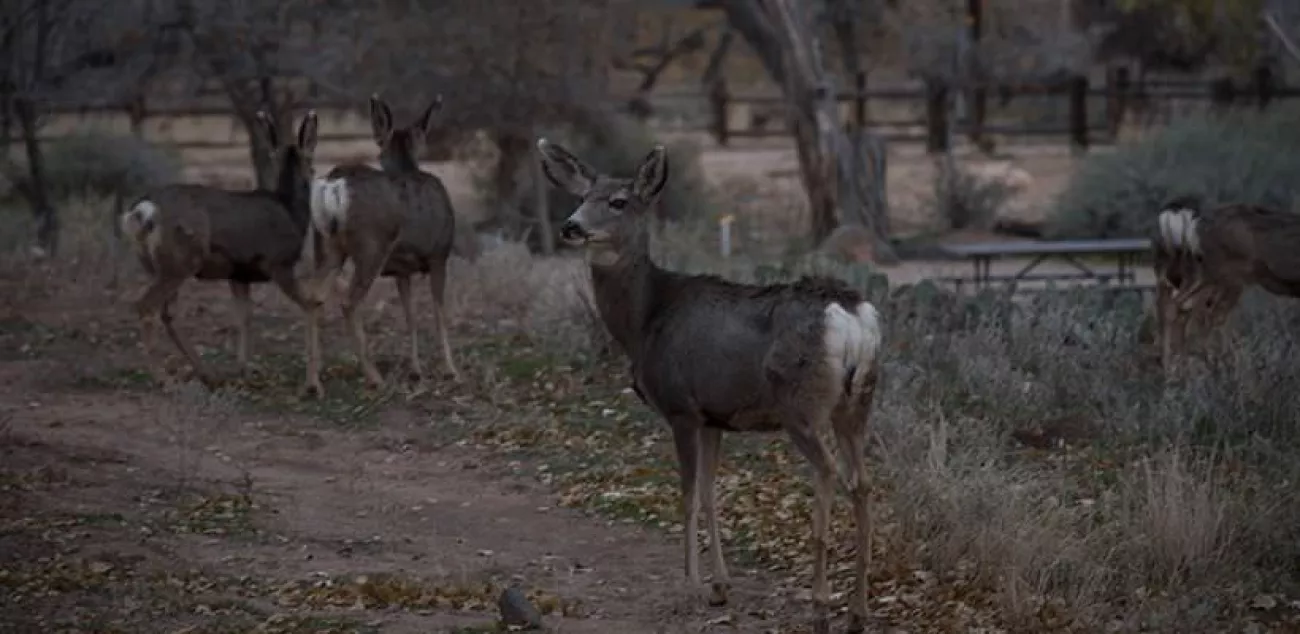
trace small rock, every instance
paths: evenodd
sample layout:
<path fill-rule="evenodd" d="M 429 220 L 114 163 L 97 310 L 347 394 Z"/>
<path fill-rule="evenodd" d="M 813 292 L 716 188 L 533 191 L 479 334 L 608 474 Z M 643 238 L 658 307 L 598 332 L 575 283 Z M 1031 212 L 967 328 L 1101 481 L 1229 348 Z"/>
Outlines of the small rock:
<path fill-rule="evenodd" d="M 498 601 L 498 605 L 502 621 L 507 626 L 513 626 L 525 629 L 539 629 L 543 626 L 540 612 L 531 603 L 520 589 L 516 587 L 511 587 L 503 591 Z"/>

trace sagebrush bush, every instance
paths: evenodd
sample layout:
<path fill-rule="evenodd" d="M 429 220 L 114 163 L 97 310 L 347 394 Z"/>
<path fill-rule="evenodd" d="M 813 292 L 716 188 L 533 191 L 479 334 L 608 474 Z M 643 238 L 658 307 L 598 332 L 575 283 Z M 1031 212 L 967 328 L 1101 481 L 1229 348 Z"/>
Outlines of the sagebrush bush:
<path fill-rule="evenodd" d="M 948 229 L 989 228 L 994 224 L 999 211 L 1011 197 L 1016 189 L 1002 180 L 981 178 L 957 165 L 954 160 L 940 161 L 937 176 L 934 181 L 933 203 L 935 216 L 945 219 Z"/>
<path fill-rule="evenodd" d="M 1240 112 L 1216 117 L 1209 115 L 1181 119 L 1142 140 L 1120 146 L 1113 151 L 1094 153 L 1080 163 L 1066 188 L 1058 196 L 1048 224 L 1048 234 L 1060 238 L 1136 237 L 1150 233 L 1160 206 L 1177 195 L 1198 195 L 1207 205 L 1234 202 L 1270 205 L 1290 210 L 1300 192 L 1300 109 L 1288 106 L 1276 106 L 1264 113 Z"/>
<path fill-rule="evenodd" d="M 1260 292 L 1249 292 L 1225 328 L 1227 355 L 1193 366 L 1181 381 L 1167 384 L 1150 343 L 1139 336 L 1147 312 L 1141 297 L 1077 289 L 1016 298 L 994 290 L 962 297 L 929 282 L 891 287 L 886 278 L 868 268 L 809 260 L 774 266 L 727 269 L 714 260 L 714 271 L 743 282 L 781 282 L 811 273 L 836 276 L 859 288 L 880 308 L 886 330 L 883 384 L 872 415 L 872 477 L 881 482 L 888 503 L 880 515 L 888 529 L 878 533 L 904 565 L 974 581 L 996 602 L 1000 617 L 1020 631 L 1235 631 L 1243 608 L 1260 595 L 1293 597 L 1300 593 L 1300 580 L 1292 573 L 1300 551 L 1300 494 L 1291 483 L 1300 480 L 1300 375 L 1293 371 L 1300 307 Z M 465 275 L 465 301 L 506 307 L 537 339 L 586 353 L 605 334 L 591 307 L 584 265 L 576 258 L 538 259 L 517 245 L 487 253 L 476 267 L 483 280 Z M 666 260 L 669 268 L 708 272 L 708 259 L 694 259 L 688 268 Z"/>
<path fill-rule="evenodd" d="M 44 163 L 48 192 L 56 202 L 75 197 L 122 195 L 127 198 L 148 188 L 176 181 L 182 171 L 182 162 L 177 152 L 130 135 L 111 135 L 98 132 L 86 131 L 67 135 L 44 144 Z M 17 185 L 21 187 L 30 185 L 25 179 L 20 179 Z"/>

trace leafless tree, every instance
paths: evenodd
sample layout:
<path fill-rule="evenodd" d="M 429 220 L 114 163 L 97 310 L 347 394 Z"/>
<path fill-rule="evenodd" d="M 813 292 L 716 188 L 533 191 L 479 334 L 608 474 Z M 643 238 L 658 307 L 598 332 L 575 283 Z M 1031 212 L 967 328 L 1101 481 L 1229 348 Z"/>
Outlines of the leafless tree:
<path fill-rule="evenodd" d="M 44 157 L 38 135 L 45 116 L 52 107 L 69 104 L 113 103 L 135 79 L 141 69 L 132 60 L 142 41 L 138 27 L 143 0 L 108 4 L 82 0 L 4 0 L 0 7 L 0 144 L 6 151 L 0 154 L 0 170 L 16 185 L 37 218 L 37 246 L 48 254 L 58 251 L 59 218 L 48 192 Z M 24 149 L 25 167 L 11 161 L 7 152 L 15 124 Z"/>
<path fill-rule="evenodd" d="M 720 24 L 708 24 L 697 27 L 673 38 L 673 21 L 671 16 L 664 16 L 661 25 L 661 36 L 655 45 L 636 47 L 613 58 L 613 69 L 634 71 L 642 76 L 627 106 L 630 113 L 643 120 L 649 117 L 654 111 L 648 97 L 664 71 L 683 56 L 694 54 L 704 48 L 707 34 L 719 28 Z M 630 39 L 629 44 L 635 44 L 635 39 Z M 719 48 L 724 45 L 720 41 Z"/>
<path fill-rule="evenodd" d="M 268 169 L 269 141 L 257 133 L 257 111 L 265 111 L 274 118 L 277 126 L 287 129 L 291 112 L 314 104 L 307 103 L 314 92 L 322 92 L 337 99 L 353 96 L 359 104 L 365 93 L 344 88 L 359 71 L 366 47 L 393 46 L 371 19 L 378 3 L 323 0 L 234 0 L 218 3 L 176 0 L 169 8 L 175 20 L 188 35 L 190 60 L 200 80 L 218 83 L 229 99 L 233 112 L 249 132 L 251 156 L 259 186 L 270 189 L 274 184 L 266 180 L 273 171 Z"/>
<path fill-rule="evenodd" d="M 720 4 L 732 26 L 750 45 L 773 81 L 782 87 L 798 153 L 802 179 L 810 203 L 813 238 L 821 242 L 842 222 L 864 225 L 876 236 L 875 252 L 880 260 L 893 259 L 893 249 L 889 239 L 889 220 L 885 192 L 884 147 L 880 139 L 867 130 L 844 131 L 840 123 L 834 83 L 821 56 L 821 47 L 811 4 L 794 0 L 722 0 Z"/>
<path fill-rule="evenodd" d="M 607 83 L 615 49 L 614 26 L 632 17 L 628 0 L 539 0 L 528 4 L 454 0 L 436 3 L 407 3 L 383 8 L 389 41 L 402 43 L 370 49 L 364 62 L 367 73 L 356 80 L 368 90 L 391 96 L 395 110 L 408 117 L 437 93 L 445 96 L 445 107 L 430 135 L 435 144 L 459 138 L 471 131 L 484 131 L 498 150 L 489 188 L 500 227 L 510 236 L 540 236 L 543 249 L 549 245 L 549 232 L 538 231 L 545 224 L 536 193 L 541 184 L 532 175 L 532 141 L 543 129 L 569 126 L 581 128 L 597 124 L 609 115 Z"/>

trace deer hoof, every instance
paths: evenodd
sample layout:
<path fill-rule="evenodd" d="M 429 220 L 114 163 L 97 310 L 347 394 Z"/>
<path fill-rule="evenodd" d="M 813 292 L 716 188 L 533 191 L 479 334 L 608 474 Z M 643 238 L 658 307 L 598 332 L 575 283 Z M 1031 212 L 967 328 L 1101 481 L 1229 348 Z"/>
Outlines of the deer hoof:
<path fill-rule="evenodd" d="M 320 400 L 325 398 L 325 392 L 323 386 L 318 383 L 309 383 L 302 388 L 300 395 L 304 400 Z"/>
<path fill-rule="evenodd" d="M 712 582 L 710 592 L 708 599 L 708 605 L 711 607 L 718 607 L 725 606 L 728 602 L 728 595 L 729 585 L 724 582 Z"/>
<path fill-rule="evenodd" d="M 852 613 L 848 624 L 845 630 L 847 634 L 861 634 L 866 631 L 867 623 L 867 618 L 861 615 L 854 613 Z"/>
<path fill-rule="evenodd" d="M 824 614 L 818 614 L 813 621 L 813 634 L 830 634 L 830 620 L 828 616 Z"/>

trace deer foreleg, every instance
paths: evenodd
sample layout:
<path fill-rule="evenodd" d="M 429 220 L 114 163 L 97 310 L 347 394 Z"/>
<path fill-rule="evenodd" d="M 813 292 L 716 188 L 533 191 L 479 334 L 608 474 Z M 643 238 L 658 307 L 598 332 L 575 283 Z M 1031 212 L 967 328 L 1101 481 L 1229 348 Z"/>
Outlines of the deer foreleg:
<path fill-rule="evenodd" d="M 681 484 L 685 545 L 685 568 L 687 580 L 694 592 L 701 585 L 698 557 L 697 485 L 701 453 L 700 426 L 694 419 L 680 419 L 671 421 L 674 442 L 677 454 Z"/>
<path fill-rule="evenodd" d="M 235 304 L 237 319 L 237 337 L 236 354 L 239 365 L 245 367 L 248 363 L 248 344 L 251 316 L 251 289 L 249 284 L 242 282 L 231 281 L 229 285 Z"/>

